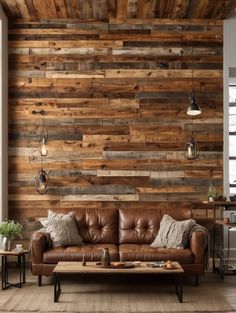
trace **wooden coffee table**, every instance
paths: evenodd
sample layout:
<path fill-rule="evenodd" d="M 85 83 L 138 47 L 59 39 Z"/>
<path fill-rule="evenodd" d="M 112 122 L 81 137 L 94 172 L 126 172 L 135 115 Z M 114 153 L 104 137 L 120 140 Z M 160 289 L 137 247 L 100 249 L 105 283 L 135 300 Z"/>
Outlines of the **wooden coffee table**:
<path fill-rule="evenodd" d="M 61 278 L 67 276 L 71 275 L 88 274 L 115 274 L 119 275 L 144 274 L 167 275 L 173 275 L 175 278 L 175 289 L 179 302 L 183 302 L 183 278 L 184 270 L 178 262 L 172 262 L 176 269 L 169 269 L 157 267 L 153 268 L 152 267 L 148 267 L 146 263 L 141 263 L 141 266 L 129 268 L 103 268 L 96 265 L 96 262 L 87 262 L 85 267 L 81 262 L 59 262 L 56 266 L 53 271 L 54 275 L 54 302 L 58 302 L 60 297 L 61 289 Z"/>

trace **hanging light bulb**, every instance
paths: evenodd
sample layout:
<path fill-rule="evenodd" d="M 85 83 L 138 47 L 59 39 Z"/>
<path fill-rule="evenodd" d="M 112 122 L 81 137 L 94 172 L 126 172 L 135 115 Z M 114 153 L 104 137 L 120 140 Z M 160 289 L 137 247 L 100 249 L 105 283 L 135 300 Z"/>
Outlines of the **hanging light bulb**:
<path fill-rule="evenodd" d="M 42 125 L 41 137 L 39 141 L 39 149 L 40 155 L 41 169 L 38 171 L 36 179 L 36 189 L 39 194 L 44 194 L 48 191 L 47 184 L 48 176 L 46 172 L 44 171 L 43 166 L 43 156 L 46 156 L 48 153 L 47 147 L 46 143 L 47 143 L 48 134 L 47 130 L 44 125 L 44 115 L 47 113 L 43 110 L 34 110 L 33 109 L 32 114 L 40 114 L 42 117 L 43 118 Z"/>
<path fill-rule="evenodd" d="M 40 141 L 40 150 L 41 156 L 47 156 L 48 152 L 46 142 L 46 137 L 43 137 Z"/>
<path fill-rule="evenodd" d="M 48 133 L 47 129 L 44 124 L 44 119 L 45 111 L 41 111 L 43 112 L 41 113 L 43 118 L 42 127 L 41 138 L 39 142 L 40 148 L 40 152 L 41 156 L 47 156 L 48 152 L 46 144 L 47 143 Z"/>
<path fill-rule="evenodd" d="M 201 110 L 197 103 L 196 97 L 194 89 L 194 85 L 193 72 L 193 60 L 192 62 L 192 91 L 189 98 L 189 105 L 187 110 L 187 114 L 191 116 L 195 116 L 201 114 Z M 192 61 L 193 59 L 193 46 L 192 48 Z"/>
<path fill-rule="evenodd" d="M 37 176 L 37 191 L 41 194 L 45 194 L 47 191 L 47 178 L 48 176 L 46 172 L 42 169 L 40 169 Z"/>

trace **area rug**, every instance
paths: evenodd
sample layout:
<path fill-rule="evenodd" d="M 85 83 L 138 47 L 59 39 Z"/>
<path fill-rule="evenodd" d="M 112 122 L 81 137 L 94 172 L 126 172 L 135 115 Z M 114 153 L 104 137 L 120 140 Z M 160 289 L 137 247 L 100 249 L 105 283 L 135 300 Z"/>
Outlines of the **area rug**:
<path fill-rule="evenodd" d="M 172 282 L 150 281 L 146 280 L 132 279 L 121 280 L 117 278 L 96 279 L 84 277 L 78 281 L 67 281 L 62 283 L 62 291 L 59 303 L 53 303 L 53 286 L 48 283 L 42 287 L 38 287 L 35 281 L 28 281 L 21 290 L 16 288 L 6 291 L 4 303 L 1 300 L 0 312 L 38 312 L 45 313 L 49 312 L 108 313 L 128 313 L 189 312 L 229 312 L 233 311 L 231 306 L 220 292 L 220 288 L 216 286 L 209 286 L 206 281 L 196 288 L 190 283 L 185 284 L 183 303 L 178 302 Z"/>

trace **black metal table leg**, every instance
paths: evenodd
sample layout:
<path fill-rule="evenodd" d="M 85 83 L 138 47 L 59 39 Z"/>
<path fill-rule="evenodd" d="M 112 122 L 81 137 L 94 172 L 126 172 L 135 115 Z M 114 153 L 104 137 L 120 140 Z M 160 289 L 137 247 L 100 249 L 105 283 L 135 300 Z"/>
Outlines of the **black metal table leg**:
<path fill-rule="evenodd" d="M 176 274 L 175 277 L 175 284 L 176 294 L 180 303 L 184 302 L 183 301 L 183 275 L 181 272 L 180 274 Z"/>
<path fill-rule="evenodd" d="M 54 274 L 54 302 L 58 302 L 59 300 L 60 295 L 61 291 L 60 282 L 59 276 L 55 273 Z"/>
<path fill-rule="evenodd" d="M 13 253 L 12 254 L 13 255 L 17 256 L 17 264 L 16 264 L 19 269 L 19 282 L 15 283 L 10 283 L 8 279 L 8 266 L 7 257 L 12 253 L 8 253 L 8 255 L 6 251 L 6 254 L 2 253 L 2 272 L 1 276 L 2 280 L 2 290 L 8 289 L 9 287 L 13 286 L 19 288 L 21 288 L 23 283 L 24 285 L 26 280 L 25 277 L 25 253 L 17 254 L 17 255 Z M 25 252 L 28 253 L 28 252 L 29 251 Z"/>
<path fill-rule="evenodd" d="M 5 290 L 6 288 L 6 282 L 7 278 L 6 273 L 6 256 L 2 256 L 2 290 Z"/>
<path fill-rule="evenodd" d="M 20 278 L 19 283 L 19 288 L 21 288 L 22 280 L 22 270 L 21 259 L 21 255 L 19 255 L 18 258 L 19 274 Z"/>
<path fill-rule="evenodd" d="M 25 256 L 23 253 L 22 258 L 22 262 L 23 260 L 22 264 L 23 276 L 23 283 L 24 285 L 26 280 L 25 277 Z"/>

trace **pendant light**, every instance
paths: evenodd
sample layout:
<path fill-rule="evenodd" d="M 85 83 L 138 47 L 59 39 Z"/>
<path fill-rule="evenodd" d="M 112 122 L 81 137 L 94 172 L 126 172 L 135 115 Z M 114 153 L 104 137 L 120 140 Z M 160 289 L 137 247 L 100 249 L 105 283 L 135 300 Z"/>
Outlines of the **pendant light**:
<path fill-rule="evenodd" d="M 44 116 L 46 112 L 43 110 L 41 110 L 37 111 L 35 110 L 31 112 L 34 114 L 38 114 L 42 115 L 43 120 L 42 125 L 41 137 L 39 141 L 39 149 L 40 155 L 41 169 L 38 171 L 36 181 L 36 189 L 40 194 L 44 194 L 48 191 L 47 186 L 48 175 L 47 174 L 43 168 L 43 157 L 45 157 L 47 155 L 48 151 L 47 152 L 46 142 L 48 137 L 48 133 L 46 127 L 45 129 L 44 120 Z"/>
<path fill-rule="evenodd" d="M 48 152 L 46 144 L 47 144 L 48 132 L 46 128 L 44 123 L 44 119 L 45 111 L 42 110 L 43 113 L 41 113 L 42 115 L 42 126 L 41 137 L 39 143 L 40 148 L 40 152 L 42 156 L 47 156 Z"/>
<path fill-rule="evenodd" d="M 198 145 L 194 138 L 193 133 L 193 120 L 192 123 L 192 133 L 191 137 L 187 139 L 187 141 L 185 145 L 185 158 L 189 160 L 195 160 L 199 155 L 198 149 Z"/>
<path fill-rule="evenodd" d="M 194 87 L 193 69 L 193 46 L 192 48 L 192 91 L 189 98 L 189 105 L 187 110 L 187 114 L 191 116 L 195 116 L 201 114 L 201 110 L 197 103 Z"/>

